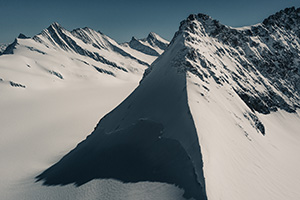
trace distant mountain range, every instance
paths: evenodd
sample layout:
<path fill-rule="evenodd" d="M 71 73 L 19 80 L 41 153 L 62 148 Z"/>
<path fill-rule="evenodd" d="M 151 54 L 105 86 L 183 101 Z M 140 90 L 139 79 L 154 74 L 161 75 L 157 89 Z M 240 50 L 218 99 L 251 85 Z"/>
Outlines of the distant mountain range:
<path fill-rule="evenodd" d="M 70 32 L 57 23 L 53 23 L 39 34 L 31 38 L 21 34 L 17 37 L 13 43 L 9 45 L 2 51 L 2 55 L 0 61 L 0 66 L 5 66 L 5 71 L 1 71 L 0 77 L 3 83 L 10 83 L 11 86 L 32 87 L 39 85 L 39 81 L 32 77 L 39 74 L 49 81 L 66 81 L 73 78 L 82 78 L 93 79 L 101 77 L 101 75 L 117 77 L 123 79 L 129 78 L 131 76 L 135 76 L 139 79 L 145 70 L 164 50 L 167 46 L 169 42 L 154 33 L 150 33 L 146 39 L 133 39 L 128 43 L 119 44 L 115 41 L 102 33 L 88 28 L 76 29 Z M 19 77 L 18 73 L 22 73 Z"/>

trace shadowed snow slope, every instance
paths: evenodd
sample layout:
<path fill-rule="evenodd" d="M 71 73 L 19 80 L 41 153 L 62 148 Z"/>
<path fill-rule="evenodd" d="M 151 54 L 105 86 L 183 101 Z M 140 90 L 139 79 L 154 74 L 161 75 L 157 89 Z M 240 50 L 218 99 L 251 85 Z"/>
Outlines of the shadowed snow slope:
<path fill-rule="evenodd" d="M 288 199 L 295 200 L 300 198 L 300 188 L 299 157 L 300 147 L 299 86 L 300 9 L 289 8 L 272 15 L 261 24 L 249 27 L 236 29 L 225 26 L 203 14 L 191 15 L 182 22 L 179 30 L 166 50 L 146 71 L 140 85 L 127 99 L 101 120 L 91 135 L 57 163 L 38 176 L 38 180 L 42 180 L 47 185 L 74 183 L 79 185 L 96 178 L 115 178 L 124 182 L 134 182 L 146 180 L 163 182 L 175 184 L 184 189 L 186 198 L 218 200 Z M 174 151 L 179 154 L 177 158 L 172 160 Z M 124 175 L 124 170 L 128 170 L 130 176 Z M 130 162 L 124 164 L 124 158 Z M 95 165 L 89 166 L 89 160 Z M 164 151 L 159 155 L 159 150 Z M 94 169 L 99 166 L 99 171 Z"/>
<path fill-rule="evenodd" d="M 18 89 L 13 90 L 9 87 L 0 89 L 0 108 L 1 112 L 0 119 L 0 133 L 1 137 L 0 144 L 0 200 L 14 200 L 18 199 L 29 200 L 38 200 L 42 199 L 51 200 L 71 199 L 74 200 L 110 200 L 114 199 L 125 200 L 138 200 L 142 199 L 149 200 L 156 199 L 163 200 L 170 199 L 182 200 L 183 191 L 173 185 L 162 183 L 139 182 L 139 183 L 126 184 L 113 180 L 94 180 L 79 187 L 73 185 L 49 187 L 42 186 L 42 183 L 35 183 L 35 176 L 43 171 L 76 146 L 77 142 L 86 138 L 87 134 L 91 132 L 100 118 L 110 111 L 128 96 L 136 86 L 137 82 L 122 81 L 114 79 L 102 79 L 101 81 L 89 80 L 69 82 L 58 88 L 35 90 L 28 88 L 26 90 Z"/>
<path fill-rule="evenodd" d="M 115 163 L 107 161 L 111 159 L 110 154 L 120 153 L 124 151 L 124 155 L 130 160 L 135 157 L 134 162 L 130 162 L 126 168 L 131 169 L 135 169 L 145 166 L 145 163 L 154 163 L 145 169 L 132 171 L 130 177 L 126 177 L 126 175 L 115 177 L 123 172 L 124 168 L 120 166 L 109 165 L 104 167 L 119 172 L 113 177 L 125 182 L 133 182 L 145 180 L 150 180 L 175 184 L 184 189 L 186 197 L 193 197 L 196 199 L 206 199 L 201 155 L 196 132 L 192 118 L 187 104 L 186 77 L 185 73 L 178 73 L 176 68 L 173 64 L 173 60 L 179 55 L 183 44 L 183 40 L 177 40 L 167 51 L 164 55 L 154 63 L 152 72 L 146 77 L 135 91 L 121 104 L 113 111 L 102 119 L 95 130 L 89 138 L 63 158 L 60 162 L 41 174 L 38 178 L 44 180 L 47 185 L 58 184 L 62 184 L 72 182 L 77 183 L 81 181 L 81 177 L 75 176 L 73 180 L 66 177 L 74 175 L 77 172 L 84 173 L 86 166 L 78 163 L 84 162 L 82 154 L 90 152 L 84 147 L 89 146 L 93 151 L 90 159 L 96 159 L 98 164 L 104 163 L 111 164 Z M 137 139 L 133 140 L 133 148 L 138 148 L 134 145 L 139 143 L 143 146 L 153 146 L 146 152 L 143 148 L 138 156 L 132 155 L 133 150 L 129 148 L 127 152 L 122 147 L 118 147 L 118 140 L 111 140 L 111 138 L 116 138 L 121 135 L 131 138 L 131 134 L 140 134 L 142 135 Z M 104 150 L 98 147 L 101 138 L 105 138 L 104 142 L 115 148 Z M 166 152 L 161 152 L 165 159 L 157 155 L 157 149 L 152 141 L 153 139 L 157 140 L 157 144 L 161 150 Z M 147 128 L 136 129 L 135 126 L 139 126 L 140 119 L 144 119 Z M 99 177 L 98 173 L 89 174 L 89 179 Z M 178 153 L 178 159 L 172 159 L 173 151 Z M 58 176 L 64 172 L 71 173 L 65 177 Z M 124 141 L 121 145 L 128 146 L 128 142 Z M 160 147 L 160 143 L 170 144 Z M 162 128 L 154 130 L 159 124 Z M 72 164 L 76 170 L 74 171 L 70 167 Z M 180 173 L 183 169 L 187 172 L 184 174 Z M 90 137 L 98 139 L 93 142 Z M 106 137 L 103 135 L 111 135 L 111 137 Z M 135 129 L 135 133 L 129 131 Z M 140 173 L 144 170 L 147 173 Z M 149 129 L 153 131 L 145 131 Z M 119 163 L 123 163 L 120 159 Z"/>
<path fill-rule="evenodd" d="M 84 139 L 93 129 L 98 120 L 124 100 L 137 86 L 144 71 L 157 57 L 149 55 L 124 45 L 120 45 L 105 35 L 87 28 L 79 29 L 70 32 L 55 23 L 31 39 L 21 35 L 10 45 L 0 57 L 0 146 L 0 200 L 24 199 L 28 200 L 41 199 L 59 200 L 64 199 L 96 199 L 108 200 L 113 199 L 126 199 L 130 200 L 137 199 L 175 199 L 182 200 L 183 191 L 174 185 L 164 183 L 144 182 L 126 184 L 113 180 L 94 180 L 79 187 L 71 185 L 60 187 L 43 187 L 41 183 L 35 183 L 35 176 L 53 164 L 61 157 L 76 146 L 77 142 Z M 176 146 L 179 152 L 183 152 L 179 145 L 171 141 L 166 141 L 172 146 Z"/>

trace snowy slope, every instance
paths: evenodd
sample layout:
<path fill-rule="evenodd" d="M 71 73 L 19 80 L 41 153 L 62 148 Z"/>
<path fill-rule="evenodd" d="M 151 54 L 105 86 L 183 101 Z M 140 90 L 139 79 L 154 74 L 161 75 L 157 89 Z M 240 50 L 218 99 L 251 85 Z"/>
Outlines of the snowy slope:
<path fill-rule="evenodd" d="M 0 108 L 1 112 L 0 119 L 0 131 L 1 135 L 0 144 L 0 200 L 13 200 L 17 199 L 36 200 L 42 199 L 55 200 L 68 199 L 89 200 L 101 198 L 105 200 L 114 199 L 150 199 L 176 199 L 181 200 L 183 192 L 174 186 L 161 183 L 156 183 L 144 182 L 133 184 L 124 184 L 119 181 L 111 180 L 94 180 L 80 187 L 75 187 L 74 185 L 51 187 L 46 187 L 39 183 L 35 183 L 35 177 L 45 169 L 53 164 L 62 156 L 75 147 L 78 141 L 82 140 L 92 131 L 98 120 L 123 100 L 135 88 L 137 83 L 134 81 L 122 81 L 114 79 L 103 79 L 102 81 L 86 80 L 79 82 L 68 82 L 63 87 L 57 88 L 38 90 L 29 89 L 23 90 L 11 90 L 11 88 L 2 88 L 0 98 Z"/>
<path fill-rule="evenodd" d="M 203 154 L 204 170 L 208 199 L 299 199 L 300 193 L 299 152 L 300 137 L 299 96 L 299 36 L 299 9 L 290 8 L 279 12 L 267 19 L 261 24 L 243 29 L 234 29 L 222 25 L 205 15 L 191 15 L 186 21 L 182 22 L 181 33 L 186 39 L 185 45 L 187 49 L 185 68 L 188 72 L 188 79 L 187 83 L 190 109 L 193 116 Z"/>
<path fill-rule="evenodd" d="M 90 180 L 97 178 L 109 178 L 107 175 L 124 182 L 135 182 L 148 180 L 155 181 L 164 182 L 177 185 L 186 190 L 185 197 L 190 198 L 205 199 L 204 190 L 204 183 L 202 169 L 201 153 L 199 147 L 196 131 L 188 108 L 186 90 L 186 77 L 184 73 L 179 74 L 173 66 L 172 60 L 176 59 L 178 50 L 180 50 L 181 44 L 172 44 L 167 50 L 153 65 L 153 71 L 146 77 L 135 91 L 121 104 L 113 111 L 102 119 L 95 130 L 92 135 L 79 145 L 58 163 L 48 170 L 39 176 L 39 179 L 45 179 L 45 183 L 50 185 L 74 183 L 80 185 Z M 121 158 L 117 157 L 114 151 L 118 151 L 122 146 L 129 147 L 121 150 L 122 154 Z M 101 148 L 100 140 L 109 146 Z M 87 152 L 91 152 L 88 157 L 83 157 Z M 122 136 L 129 138 L 129 141 L 122 139 Z M 140 138 L 136 139 L 136 134 L 140 134 Z M 99 169 L 102 164 L 103 171 L 94 169 Z M 111 160 L 110 155 L 118 160 Z M 138 155 L 132 152 L 140 152 Z M 59 174 L 65 174 L 65 176 L 59 176 Z M 111 137 L 106 137 L 106 135 L 111 135 Z M 92 161 L 93 165 L 88 164 Z"/>
<path fill-rule="evenodd" d="M 182 22 L 179 30 L 163 54 L 147 69 L 139 86 L 130 96 L 111 112 L 101 119 L 92 134 L 54 165 L 36 177 L 47 185 L 70 184 L 83 185 L 91 180 L 102 178 L 113 178 L 124 182 L 155 181 L 174 184 L 183 189 L 185 198 L 217 200 L 288 199 L 295 200 L 300 198 L 300 158 L 298 154 L 300 150 L 299 73 L 299 39 L 300 9 L 288 8 L 269 17 L 262 23 L 254 26 L 236 29 L 223 25 L 204 14 L 192 15 Z M 176 159 L 172 156 L 175 151 Z M 100 171 L 94 170 L 99 166 Z M 129 176 L 124 175 L 125 170 Z"/>
<path fill-rule="evenodd" d="M 35 177 L 45 169 L 53 164 L 62 156 L 76 146 L 77 142 L 84 139 L 93 129 L 98 119 L 102 117 L 127 97 L 138 84 L 144 71 L 157 57 L 148 55 L 140 51 L 119 44 L 104 34 L 87 28 L 79 29 L 70 32 L 55 23 L 31 39 L 21 34 L 0 57 L 0 139 L 0 200 L 25 199 L 104 199 L 182 199 L 183 191 L 173 185 L 162 183 L 144 182 L 132 184 L 125 184 L 115 180 L 94 180 L 81 187 L 77 187 L 70 185 L 63 187 L 45 187 L 40 183 L 35 183 Z"/>

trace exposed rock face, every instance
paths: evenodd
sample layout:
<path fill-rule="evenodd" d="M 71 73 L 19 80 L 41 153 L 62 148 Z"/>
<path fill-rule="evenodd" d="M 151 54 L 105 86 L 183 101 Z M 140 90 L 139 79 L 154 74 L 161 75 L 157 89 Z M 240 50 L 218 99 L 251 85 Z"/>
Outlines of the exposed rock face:
<path fill-rule="evenodd" d="M 6 44 L 0 44 L 0 54 L 5 50 L 8 45 Z"/>
<path fill-rule="evenodd" d="M 300 54 L 299 48 L 300 46 L 299 30 L 300 20 L 300 9 L 288 8 L 273 15 L 268 18 L 261 24 L 238 29 L 229 27 L 221 24 L 217 21 L 204 14 L 190 15 L 187 20 L 181 22 L 181 26 L 180 31 L 176 34 L 184 34 L 186 42 L 191 45 L 187 52 L 187 56 L 188 60 L 186 65 L 189 70 L 198 75 L 204 82 L 208 76 L 212 76 L 220 85 L 230 83 L 241 98 L 251 109 L 262 113 L 267 114 L 280 108 L 293 113 L 299 106 L 300 76 L 299 72 L 300 62 L 299 58 Z M 213 61 L 207 57 L 207 53 L 202 52 L 200 47 L 213 48 L 215 51 L 209 54 L 215 58 Z M 224 58 L 229 59 L 231 62 L 224 62 Z M 227 66 L 234 66 L 233 70 Z M 201 67 L 197 63 L 200 63 Z"/>

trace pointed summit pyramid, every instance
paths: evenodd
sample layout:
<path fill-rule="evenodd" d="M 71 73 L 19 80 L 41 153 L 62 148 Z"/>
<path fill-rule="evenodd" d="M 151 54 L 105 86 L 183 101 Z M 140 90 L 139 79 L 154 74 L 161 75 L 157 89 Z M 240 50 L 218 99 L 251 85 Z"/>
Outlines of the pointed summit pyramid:
<path fill-rule="evenodd" d="M 111 174 L 112 177 L 125 182 L 133 182 L 150 180 L 160 182 L 164 182 L 177 185 L 185 190 L 185 195 L 187 198 L 206 199 L 204 178 L 202 168 L 203 166 L 201 153 L 197 135 L 192 117 L 187 103 L 186 78 L 185 73 L 179 72 L 174 62 L 181 62 L 178 58 L 184 58 L 182 52 L 183 45 L 182 40 L 178 38 L 179 40 L 171 45 L 161 58 L 155 61 L 150 74 L 146 76 L 138 88 L 120 105 L 113 111 L 101 120 L 91 137 L 90 137 L 54 166 L 39 176 L 39 180 L 45 180 L 45 184 L 67 184 L 73 182 L 80 185 L 94 178 L 108 178 L 106 174 Z M 110 162 L 106 162 L 106 148 L 98 143 L 100 140 L 107 144 L 107 148 L 116 147 L 110 149 L 114 152 L 108 152 L 118 161 Z M 88 161 L 79 161 L 77 155 L 89 152 L 91 147 L 94 151 L 87 157 Z M 92 165 L 93 170 L 87 170 L 90 166 L 89 161 L 96 160 L 98 161 Z M 67 175 L 62 177 L 55 176 L 62 172 L 61 170 L 65 171 Z M 86 163 L 77 167 L 76 162 Z M 96 159 L 99 155 L 103 155 L 103 159 Z M 127 170 L 129 170 L 127 177 L 123 177 Z M 141 153 L 133 156 L 133 152 L 139 152 Z M 124 165 L 128 160 L 133 160 L 128 164 Z M 184 176 L 179 172 L 180 171 L 184 172 Z M 100 166 L 103 170 L 97 170 Z M 121 154 L 117 157 L 119 150 Z M 127 151 L 125 147 L 130 147 Z M 136 151 L 131 151 L 133 147 Z M 76 174 L 82 174 L 77 177 Z M 124 149 L 120 147 L 124 145 Z M 113 171 L 106 171 L 110 169 Z"/>
<path fill-rule="evenodd" d="M 157 34 L 153 32 L 150 32 L 146 39 L 147 42 L 151 45 L 155 47 L 157 47 L 162 50 L 165 50 L 167 47 L 169 43 L 169 42 L 161 37 Z"/>
<path fill-rule="evenodd" d="M 287 195 L 289 199 L 298 199 L 300 195 L 299 191 L 300 179 L 299 169 L 300 165 L 291 155 L 300 150 L 299 129 L 300 118 L 299 113 L 299 93 L 300 89 L 299 78 L 299 57 L 300 37 L 294 32 L 300 28 L 286 29 L 262 24 L 237 29 L 226 26 L 204 14 L 190 16 L 180 24 L 180 28 L 165 51 L 146 71 L 140 84 L 130 96 L 111 112 L 102 118 L 91 135 L 57 163 L 37 177 L 47 185 L 53 185 L 74 183 L 80 185 L 97 178 L 112 178 L 127 182 L 149 181 L 170 183 L 184 189 L 186 198 L 219 200 L 284 199 Z M 292 128 L 288 128 L 290 121 L 294 122 Z"/>

